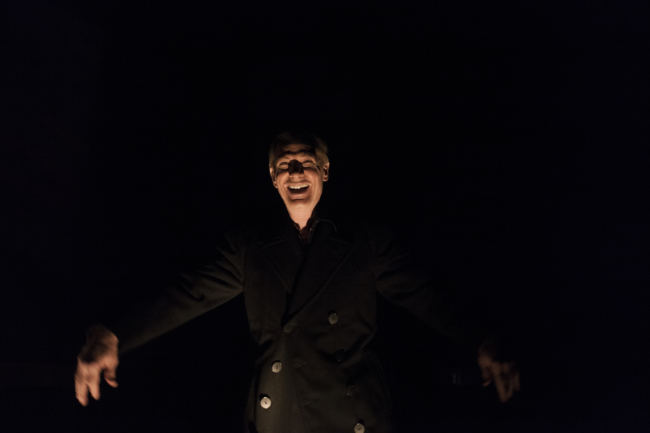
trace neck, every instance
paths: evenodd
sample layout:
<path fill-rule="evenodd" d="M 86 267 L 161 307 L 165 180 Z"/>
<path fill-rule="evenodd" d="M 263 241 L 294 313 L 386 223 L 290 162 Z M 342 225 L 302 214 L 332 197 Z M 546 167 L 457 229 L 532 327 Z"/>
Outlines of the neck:
<path fill-rule="evenodd" d="M 313 212 L 313 208 L 305 208 L 301 207 L 299 208 L 287 209 L 290 217 L 292 221 L 298 225 L 301 230 L 305 228 L 308 222 L 311 217 Z"/>

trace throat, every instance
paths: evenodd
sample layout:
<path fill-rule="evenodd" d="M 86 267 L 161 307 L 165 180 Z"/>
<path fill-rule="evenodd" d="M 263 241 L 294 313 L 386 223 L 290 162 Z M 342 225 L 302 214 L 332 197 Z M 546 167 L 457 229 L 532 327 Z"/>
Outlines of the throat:
<path fill-rule="evenodd" d="M 296 228 L 299 232 L 307 228 L 312 215 L 313 208 L 311 208 L 300 206 L 292 206 L 287 209 L 290 217 L 294 224 Z"/>

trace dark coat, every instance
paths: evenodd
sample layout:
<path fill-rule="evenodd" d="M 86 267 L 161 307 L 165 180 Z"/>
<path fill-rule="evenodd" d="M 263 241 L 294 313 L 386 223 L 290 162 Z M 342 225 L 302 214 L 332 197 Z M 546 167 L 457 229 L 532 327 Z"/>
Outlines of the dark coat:
<path fill-rule="evenodd" d="M 281 433 L 390 432 L 391 407 L 389 392 L 379 359 L 373 349 L 373 340 L 377 331 L 377 294 L 406 309 L 434 328 L 444 333 L 458 335 L 460 331 L 448 309 L 444 292 L 433 286 L 430 280 L 412 268 L 405 250 L 399 248 L 386 231 L 359 224 L 349 227 L 337 227 L 331 220 L 321 219 L 315 228 L 312 241 L 307 250 L 301 246 L 296 230 L 288 219 L 283 223 L 263 229 L 245 231 L 227 235 L 213 262 L 196 272 L 183 276 L 180 283 L 166 291 L 153 303 L 116 327 L 122 351 L 141 344 L 214 308 L 243 293 L 251 333 L 259 349 L 246 414 L 250 432 Z"/>

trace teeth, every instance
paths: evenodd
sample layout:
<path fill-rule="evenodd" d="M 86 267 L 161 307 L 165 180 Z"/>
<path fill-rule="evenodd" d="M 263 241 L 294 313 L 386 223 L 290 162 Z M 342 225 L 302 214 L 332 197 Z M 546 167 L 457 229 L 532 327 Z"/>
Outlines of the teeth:
<path fill-rule="evenodd" d="M 288 188 L 293 190 L 297 190 L 308 187 L 310 185 L 306 184 L 301 184 L 299 185 L 294 185 L 288 186 Z"/>

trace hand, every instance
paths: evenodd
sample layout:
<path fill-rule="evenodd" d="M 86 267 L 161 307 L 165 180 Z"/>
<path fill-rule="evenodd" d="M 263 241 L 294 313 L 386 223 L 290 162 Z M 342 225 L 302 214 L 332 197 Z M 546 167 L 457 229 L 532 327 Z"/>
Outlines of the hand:
<path fill-rule="evenodd" d="M 100 397 L 100 377 L 102 373 L 105 380 L 110 386 L 115 387 L 119 386 L 116 380 L 116 370 L 119 363 L 118 352 L 118 339 L 116 335 L 106 328 L 100 325 L 97 325 L 90 328 L 87 333 L 86 343 L 82 348 L 77 358 L 77 369 L 74 377 L 75 383 L 75 391 L 77 400 L 85 407 L 88 403 L 88 392 L 97 401 Z"/>
<path fill-rule="evenodd" d="M 520 390 L 520 376 L 519 371 L 514 362 L 497 361 L 496 348 L 492 342 L 485 342 L 479 347 L 478 354 L 478 363 L 481 370 L 484 388 L 494 382 L 498 394 L 499 400 L 503 403 L 507 402 L 513 395 L 516 392 Z"/>

